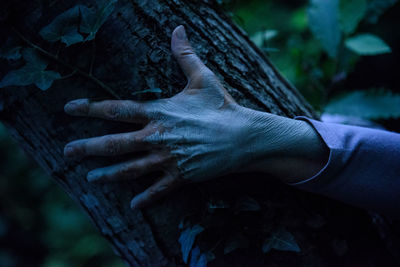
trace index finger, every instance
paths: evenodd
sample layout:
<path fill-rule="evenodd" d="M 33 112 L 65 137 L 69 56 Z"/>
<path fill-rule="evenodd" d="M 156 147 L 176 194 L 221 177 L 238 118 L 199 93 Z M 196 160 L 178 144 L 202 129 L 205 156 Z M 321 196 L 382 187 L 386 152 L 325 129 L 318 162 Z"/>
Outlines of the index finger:
<path fill-rule="evenodd" d="M 64 109 L 67 114 L 75 116 L 86 116 L 100 118 L 110 120 L 135 123 L 136 122 L 145 122 L 149 121 L 149 118 L 154 111 L 154 101 L 145 102 L 141 102 L 129 100 L 109 100 L 97 101 L 93 102 L 88 99 L 79 99 L 68 102 L 64 107 Z"/>

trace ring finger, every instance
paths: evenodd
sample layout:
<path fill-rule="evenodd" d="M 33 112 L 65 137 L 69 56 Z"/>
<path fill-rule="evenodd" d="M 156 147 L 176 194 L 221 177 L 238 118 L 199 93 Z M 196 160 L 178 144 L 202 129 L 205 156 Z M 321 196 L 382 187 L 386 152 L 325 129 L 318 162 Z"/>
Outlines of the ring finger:
<path fill-rule="evenodd" d="M 165 151 L 161 151 L 149 154 L 141 158 L 132 160 L 125 162 L 109 166 L 103 168 L 99 168 L 91 171 L 87 174 L 87 181 L 92 182 L 115 181 L 120 180 L 135 179 L 146 174 L 162 169 L 163 165 L 164 165 L 171 159 L 169 152 Z"/>

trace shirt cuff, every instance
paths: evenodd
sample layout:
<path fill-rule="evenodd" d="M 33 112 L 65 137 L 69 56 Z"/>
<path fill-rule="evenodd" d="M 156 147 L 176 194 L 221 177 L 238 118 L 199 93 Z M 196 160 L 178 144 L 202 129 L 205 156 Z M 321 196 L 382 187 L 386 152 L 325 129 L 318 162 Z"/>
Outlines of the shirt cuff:
<path fill-rule="evenodd" d="M 325 123 L 302 116 L 298 116 L 293 119 L 302 120 L 308 122 L 316 131 L 321 138 L 321 140 L 325 143 L 329 150 L 329 155 L 327 163 L 323 167 L 323 168 L 314 175 L 299 182 L 293 183 L 288 183 L 288 184 L 299 188 L 308 191 L 314 192 L 323 193 L 325 185 L 329 184 L 332 179 L 338 174 L 344 165 L 346 161 L 346 157 L 342 147 L 341 146 L 340 137 L 333 128 Z"/>

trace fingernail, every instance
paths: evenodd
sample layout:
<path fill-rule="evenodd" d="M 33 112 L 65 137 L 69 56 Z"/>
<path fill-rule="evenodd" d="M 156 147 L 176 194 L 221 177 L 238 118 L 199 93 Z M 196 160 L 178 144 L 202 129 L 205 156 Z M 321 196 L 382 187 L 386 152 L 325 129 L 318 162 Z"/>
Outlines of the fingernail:
<path fill-rule="evenodd" d="M 67 145 L 66 147 L 65 145 L 64 151 L 64 155 L 67 157 L 72 157 L 74 154 L 74 149 L 71 145 Z"/>
<path fill-rule="evenodd" d="M 185 28 L 183 25 L 182 25 L 178 26 L 178 27 L 176 31 L 176 35 L 178 39 L 182 40 L 186 40 L 187 38 Z"/>
<path fill-rule="evenodd" d="M 74 100 L 69 102 L 64 106 L 64 110 L 67 114 L 74 115 L 86 115 L 88 111 L 88 103 L 89 103 L 88 99 L 77 99 L 79 100 Z"/>

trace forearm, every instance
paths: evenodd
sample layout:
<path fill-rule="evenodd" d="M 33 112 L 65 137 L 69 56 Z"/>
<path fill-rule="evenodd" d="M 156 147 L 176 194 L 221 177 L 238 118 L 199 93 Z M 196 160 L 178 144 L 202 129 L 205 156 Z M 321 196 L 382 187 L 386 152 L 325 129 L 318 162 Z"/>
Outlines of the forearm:
<path fill-rule="evenodd" d="M 400 134 L 367 128 L 335 124 L 325 123 L 305 118 L 298 120 L 284 119 L 280 117 L 272 117 L 267 114 L 257 114 L 259 122 L 253 125 L 255 135 L 261 138 L 254 143 L 260 144 L 258 149 L 254 149 L 255 153 L 254 163 L 250 169 L 270 174 L 300 189 L 327 196 L 366 209 L 376 211 L 400 219 Z M 261 139 L 264 139 L 264 145 L 261 145 Z"/>

